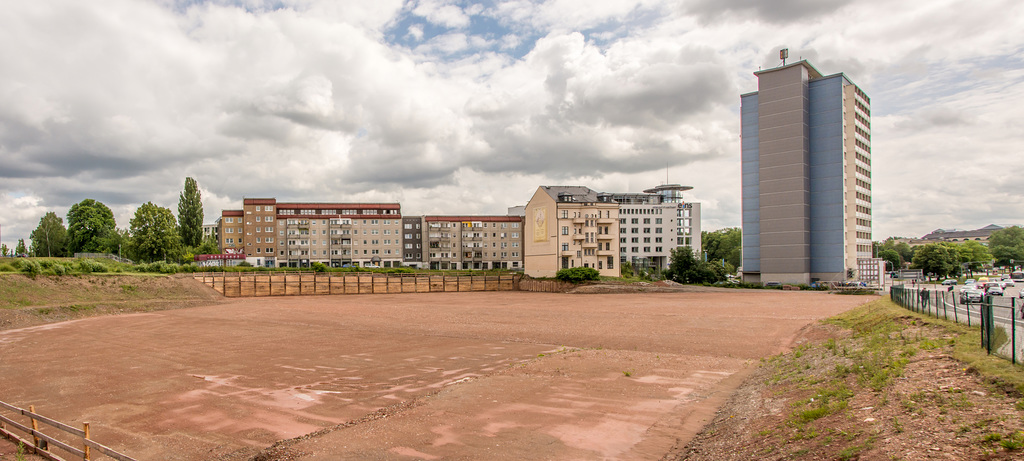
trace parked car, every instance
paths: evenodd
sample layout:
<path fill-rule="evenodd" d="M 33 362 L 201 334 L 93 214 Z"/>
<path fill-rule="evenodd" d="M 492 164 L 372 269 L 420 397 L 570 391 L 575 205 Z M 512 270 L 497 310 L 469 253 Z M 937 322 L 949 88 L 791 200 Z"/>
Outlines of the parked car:
<path fill-rule="evenodd" d="M 960 292 L 960 303 L 975 303 L 982 302 L 984 294 L 981 290 L 975 289 L 965 289 Z"/>
<path fill-rule="evenodd" d="M 1005 278 L 1001 281 L 1003 288 L 1010 287 L 1015 287 L 1015 284 L 1013 280 L 1009 278 Z"/>
<path fill-rule="evenodd" d="M 782 283 L 781 282 L 773 281 L 769 281 L 764 284 L 766 288 L 778 287 L 782 287 Z"/>
<path fill-rule="evenodd" d="M 990 285 L 986 290 L 985 294 L 991 296 L 1004 296 L 1004 291 L 1001 286 L 995 285 Z"/>
<path fill-rule="evenodd" d="M 941 282 L 942 285 L 947 286 L 953 285 L 953 286 L 957 285 L 957 280 L 955 279 L 946 279 Z"/>

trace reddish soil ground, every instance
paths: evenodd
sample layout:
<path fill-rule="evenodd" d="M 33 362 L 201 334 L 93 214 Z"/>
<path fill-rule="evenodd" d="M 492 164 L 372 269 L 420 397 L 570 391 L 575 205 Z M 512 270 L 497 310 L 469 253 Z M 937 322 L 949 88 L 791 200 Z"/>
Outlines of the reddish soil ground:
<path fill-rule="evenodd" d="M 235 299 L 214 305 L 144 313 L 96 317 L 0 332 L 0 399 L 24 408 L 33 403 L 39 413 L 73 425 L 89 420 L 93 438 L 138 459 L 196 460 L 203 459 L 658 459 L 689 441 L 764 357 L 786 350 L 805 326 L 875 298 L 818 293 L 728 290 L 714 293 L 647 293 L 584 295 L 513 292 L 449 293 Z M 0 454 L 12 451 L 0 441 Z"/>

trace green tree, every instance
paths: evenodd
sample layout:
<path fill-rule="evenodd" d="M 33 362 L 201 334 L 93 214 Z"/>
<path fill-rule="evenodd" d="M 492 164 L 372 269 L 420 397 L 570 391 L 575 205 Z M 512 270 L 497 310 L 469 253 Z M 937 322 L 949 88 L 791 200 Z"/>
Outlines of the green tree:
<path fill-rule="evenodd" d="M 1007 266 L 1016 266 L 1024 263 L 1024 228 L 1017 226 L 1013 226 L 995 231 L 989 236 L 988 246 L 994 259 L 998 265 Z"/>
<path fill-rule="evenodd" d="M 32 242 L 32 253 L 38 257 L 61 257 L 66 256 L 66 236 L 67 232 L 63 223 L 63 219 L 59 217 L 53 212 L 47 212 L 41 220 L 38 226 L 30 235 Z"/>
<path fill-rule="evenodd" d="M 992 255 L 987 247 L 976 241 L 968 240 L 957 246 L 960 257 L 960 263 L 966 266 L 970 272 L 972 277 L 975 270 L 979 270 L 984 263 L 992 260 Z"/>
<path fill-rule="evenodd" d="M 193 250 L 193 254 L 219 254 L 220 252 L 216 238 L 211 235 L 202 240 L 201 244 Z"/>
<path fill-rule="evenodd" d="M 128 245 L 134 260 L 148 262 L 169 257 L 176 257 L 180 251 L 180 237 L 178 236 L 174 216 L 170 209 L 158 206 L 151 202 L 147 202 L 139 207 L 130 222 L 129 234 L 130 238 Z"/>
<path fill-rule="evenodd" d="M 956 246 L 952 244 L 940 243 L 931 243 L 920 247 L 916 250 L 913 260 L 913 268 L 922 269 L 924 273 L 930 277 L 934 275 L 940 278 L 958 272 L 960 260 L 960 255 Z"/>
<path fill-rule="evenodd" d="M 183 192 L 180 194 L 178 206 L 178 232 L 181 237 L 183 244 L 189 247 L 194 247 L 199 246 L 202 241 L 203 233 L 202 229 L 204 216 L 200 192 L 196 181 L 192 177 L 187 177 L 185 181 Z"/>
<path fill-rule="evenodd" d="M 16 246 L 15 251 L 15 255 L 27 254 L 27 251 L 24 239 L 19 239 Z"/>
<path fill-rule="evenodd" d="M 900 258 L 899 253 L 894 249 L 883 249 L 878 252 L 878 257 L 886 260 L 887 264 L 887 270 L 899 270 L 902 266 L 902 262 Z"/>
<path fill-rule="evenodd" d="M 697 258 L 690 247 L 678 247 L 671 252 L 670 259 L 670 266 L 666 275 L 673 280 L 680 283 L 698 284 L 705 283 L 713 283 L 724 280 L 726 273 L 721 264 L 708 263 Z"/>
<path fill-rule="evenodd" d="M 99 244 L 108 252 L 120 255 L 122 254 L 122 249 L 127 247 L 130 239 L 129 230 L 127 229 L 113 229 L 108 231 L 98 239 Z"/>
<path fill-rule="evenodd" d="M 742 262 L 742 229 L 735 227 L 731 228 L 726 228 L 711 232 L 702 232 L 702 249 L 707 255 L 708 261 L 719 261 L 724 260 L 734 268 L 739 267 Z"/>
<path fill-rule="evenodd" d="M 112 251 L 110 247 L 105 245 L 102 239 L 109 236 L 115 230 L 116 224 L 111 210 L 104 204 L 93 199 L 86 199 L 70 207 L 67 218 L 67 253 L 72 255 L 80 252 L 95 253 Z"/>
<path fill-rule="evenodd" d="M 8 256 L 9 249 L 6 244 L 0 244 L 0 256 L 4 257 Z"/>

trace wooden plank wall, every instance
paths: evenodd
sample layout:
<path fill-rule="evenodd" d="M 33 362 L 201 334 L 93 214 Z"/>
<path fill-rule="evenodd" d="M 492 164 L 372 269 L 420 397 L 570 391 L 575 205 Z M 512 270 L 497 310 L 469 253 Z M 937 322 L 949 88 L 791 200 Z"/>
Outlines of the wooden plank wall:
<path fill-rule="evenodd" d="M 505 291 L 519 290 L 521 276 L 517 274 L 496 276 L 490 275 L 443 275 L 411 274 L 288 272 L 278 273 L 236 272 L 195 273 L 194 277 L 227 297 L 251 297 L 313 295 L 419 293 L 438 292 Z M 535 289 L 530 291 L 548 291 Z"/>

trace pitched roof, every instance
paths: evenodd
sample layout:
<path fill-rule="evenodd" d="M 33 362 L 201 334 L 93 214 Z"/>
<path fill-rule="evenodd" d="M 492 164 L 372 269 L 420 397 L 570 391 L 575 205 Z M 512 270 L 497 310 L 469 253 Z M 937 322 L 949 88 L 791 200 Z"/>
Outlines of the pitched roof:
<path fill-rule="evenodd" d="M 541 189 L 545 191 L 549 196 L 557 202 L 567 200 L 560 200 L 560 197 L 572 197 L 567 201 L 580 202 L 598 202 L 598 193 L 590 188 L 583 186 L 541 186 Z"/>

